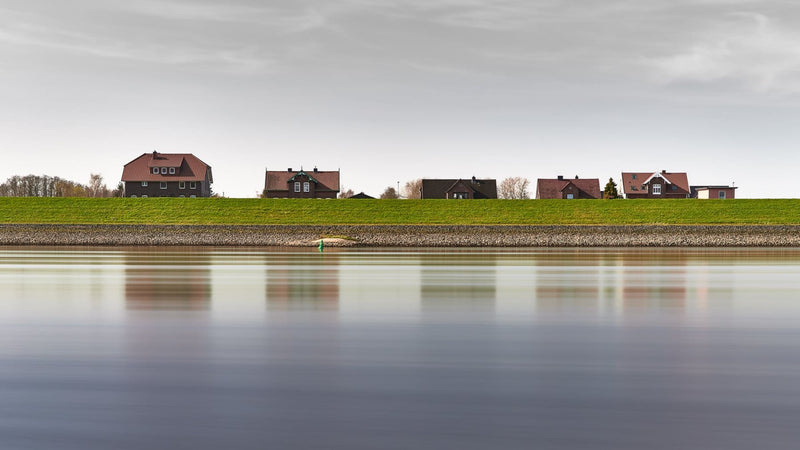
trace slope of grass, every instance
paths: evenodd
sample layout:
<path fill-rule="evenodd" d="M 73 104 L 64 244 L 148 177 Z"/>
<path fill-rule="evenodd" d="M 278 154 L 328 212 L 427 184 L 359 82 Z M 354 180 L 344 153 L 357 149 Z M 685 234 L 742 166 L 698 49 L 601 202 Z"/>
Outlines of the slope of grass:
<path fill-rule="evenodd" d="M 0 223 L 11 224 L 272 224 L 299 225 L 306 224 L 325 225 L 348 224 L 429 224 L 452 225 L 466 224 L 551 225 L 694 224 L 800 224 L 800 199 L 680 200 L 488 200 L 466 201 L 444 200 L 363 200 L 221 199 L 159 198 L 141 199 L 117 198 L 96 199 L 88 198 L 7 198 L 0 198 Z"/>

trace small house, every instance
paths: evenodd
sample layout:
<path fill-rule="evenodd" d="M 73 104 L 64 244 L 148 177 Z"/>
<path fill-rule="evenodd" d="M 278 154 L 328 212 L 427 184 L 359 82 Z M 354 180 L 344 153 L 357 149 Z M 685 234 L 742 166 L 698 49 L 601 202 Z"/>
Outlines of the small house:
<path fill-rule="evenodd" d="M 336 199 L 340 189 L 340 171 L 321 171 L 316 168 L 307 172 L 302 169 L 298 172 L 289 167 L 286 171 L 266 171 L 265 178 L 265 185 L 263 193 L 263 198 L 321 198 Z"/>
<path fill-rule="evenodd" d="M 577 176 L 573 179 L 566 179 L 562 176 L 559 176 L 555 179 L 538 179 L 535 199 L 600 199 L 602 195 L 600 187 L 599 179 L 581 179 Z"/>
<path fill-rule="evenodd" d="M 690 189 L 687 174 L 683 172 L 669 172 L 663 170 L 660 172 L 623 172 L 621 181 L 625 197 L 629 199 L 650 198 L 688 198 L 690 195 Z"/>
<path fill-rule="evenodd" d="M 738 187 L 728 186 L 714 185 L 716 186 L 691 186 L 691 197 L 699 199 L 735 199 L 735 191 Z"/>
<path fill-rule="evenodd" d="M 422 179 L 421 198 L 424 199 L 497 199 L 497 188 L 495 179 L 479 179 L 473 177 L 469 179 Z"/>

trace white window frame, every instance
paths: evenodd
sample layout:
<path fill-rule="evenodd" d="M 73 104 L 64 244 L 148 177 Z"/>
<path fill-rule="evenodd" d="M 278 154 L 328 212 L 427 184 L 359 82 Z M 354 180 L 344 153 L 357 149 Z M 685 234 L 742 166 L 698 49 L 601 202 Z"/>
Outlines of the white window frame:
<path fill-rule="evenodd" d="M 190 194 L 190 198 L 196 198 L 196 195 L 192 194 L 191 196 Z"/>
<path fill-rule="evenodd" d="M 297 193 L 301 192 L 301 183 L 299 182 L 295 182 L 294 185 L 294 192 Z"/>
<path fill-rule="evenodd" d="M 148 195 L 142 195 L 141 198 L 148 198 Z"/>
<path fill-rule="evenodd" d="M 724 190 L 720 190 L 719 192 L 718 190 L 718 199 L 726 199 L 726 192 Z"/>
<path fill-rule="evenodd" d="M 157 167 L 153 167 L 152 169 L 152 173 L 154 174 L 158 174 L 159 172 L 159 168 Z"/>
<path fill-rule="evenodd" d="M 190 182 L 190 189 L 196 189 L 197 187 L 197 186 L 196 182 Z"/>
<path fill-rule="evenodd" d="M 147 187 L 148 185 L 148 181 L 142 181 L 141 184 L 142 187 Z"/>
<path fill-rule="evenodd" d="M 165 190 L 166 190 L 168 186 L 167 187 L 167 182 L 160 182 L 160 189 Z"/>
<path fill-rule="evenodd" d="M 570 200 L 574 199 L 574 194 L 571 193 L 567 193 L 566 199 Z"/>
<path fill-rule="evenodd" d="M 652 187 L 652 194 L 655 195 L 661 195 L 662 191 L 661 187 L 663 186 L 660 184 L 653 184 Z"/>
<path fill-rule="evenodd" d="M 175 174 L 176 171 L 174 167 L 170 167 L 169 170 L 169 174 Z"/>
<path fill-rule="evenodd" d="M 129 197 L 132 198 L 137 198 L 137 195 L 133 194 Z"/>
<path fill-rule="evenodd" d="M 307 182 L 303 182 L 303 192 L 305 193 L 309 193 L 310 191 L 310 183 L 306 181 Z"/>
<path fill-rule="evenodd" d="M 178 184 L 178 188 L 181 189 L 185 189 L 186 187 L 185 181 L 179 181 Z"/>
<path fill-rule="evenodd" d="M 167 168 L 165 167 L 161 167 L 161 174 L 166 175 L 167 173 Z"/>

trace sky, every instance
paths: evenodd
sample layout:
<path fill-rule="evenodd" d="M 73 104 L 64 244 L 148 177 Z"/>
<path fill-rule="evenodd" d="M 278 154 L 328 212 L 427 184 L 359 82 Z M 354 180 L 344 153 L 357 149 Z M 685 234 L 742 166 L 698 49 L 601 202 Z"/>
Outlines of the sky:
<path fill-rule="evenodd" d="M 45 174 L 87 183 L 91 173 L 100 173 L 111 188 L 119 182 L 124 164 L 147 152 L 193 153 L 213 168 L 214 191 L 229 197 L 255 197 L 263 190 L 264 171 L 294 168 L 341 170 L 342 188 L 377 196 L 387 187 L 419 178 L 529 178 L 581 177 L 619 180 L 621 172 L 687 171 L 690 185 L 736 184 L 738 197 L 759 198 L 800 197 L 794 174 L 800 162 L 800 8 L 785 0 L 136 0 L 0 0 L 0 182 L 14 175 Z"/>

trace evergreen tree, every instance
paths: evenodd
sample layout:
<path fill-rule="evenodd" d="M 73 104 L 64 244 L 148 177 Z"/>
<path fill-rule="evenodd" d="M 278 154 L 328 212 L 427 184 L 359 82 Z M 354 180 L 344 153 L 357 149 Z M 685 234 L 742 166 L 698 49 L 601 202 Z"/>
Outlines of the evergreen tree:
<path fill-rule="evenodd" d="M 612 180 L 614 179 L 610 177 L 608 182 L 605 186 L 603 193 L 603 199 L 615 199 L 620 198 L 618 192 L 616 183 Z"/>

